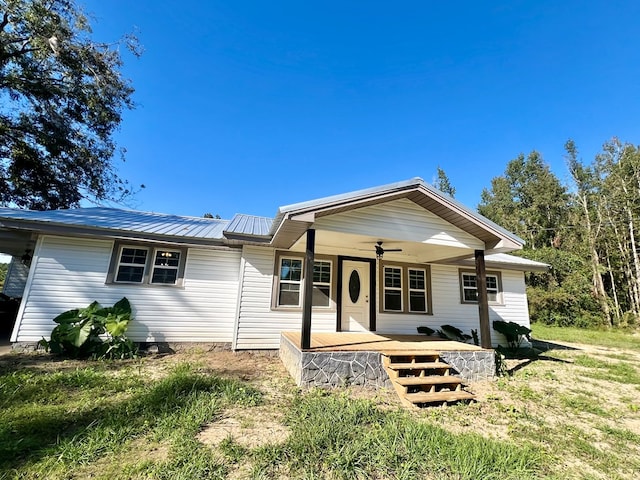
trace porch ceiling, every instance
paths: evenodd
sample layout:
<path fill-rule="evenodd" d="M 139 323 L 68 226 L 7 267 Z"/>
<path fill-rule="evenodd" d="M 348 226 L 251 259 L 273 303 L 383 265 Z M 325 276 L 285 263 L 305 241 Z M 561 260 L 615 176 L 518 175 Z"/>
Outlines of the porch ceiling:
<path fill-rule="evenodd" d="M 17 231 L 5 229 L 0 229 L 0 253 L 20 257 L 25 254 L 26 249 L 30 249 L 33 250 L 35 243 L 32 239 L 31 232 Z"/>
<path fill-rule="evenodd" d="M 400 240 L 389 237 L 378 237 L 328 231 L 316 230 L 315 254 L 337 255 L 367 258 L 375 258 L 375 243 L 383 240 L 383 248 L 390 249 L 400 248 L 402 252 L 385 252 L 383 259 L 389 261 L 394 261 L 406 263 L 433 263 L 451 259 L 465 258 L 473 255 L 474 248 L 464 248 L 428 243 L 412 242 Z M 306 247 L 306 236 L 304 235 L 291 247 L 291 251 L 304 252 Z"/>

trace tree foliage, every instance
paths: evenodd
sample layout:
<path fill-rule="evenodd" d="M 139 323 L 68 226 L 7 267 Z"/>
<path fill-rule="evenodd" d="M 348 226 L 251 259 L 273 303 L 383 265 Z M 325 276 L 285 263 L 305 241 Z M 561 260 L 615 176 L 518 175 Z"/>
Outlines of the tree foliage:
<path fill-rule="evenodd" d="M 577 146 L 570 140 L 565 144 L 567 166 L 573 183 L 565 187 L 553 174 L 537 152 L 520 156 L 508 164 L 504 175 L 493 179 L 491 189 L 483 191 L 479 212 L 518 234 L 528 242 L 522 256 L 552 265 L 548 273 L 527 273 L 529 306 L 532 320 L 561 325 L 594 326 L 636 326 L 640 317 L 640 173 L 640 148 L 614 138 L 603 146 L 602 152 L 587 164 L 579 158 Z"/>
<path fill-rule="evenodd" d="M 85 197 L 99 200 L 120 200 L 131 194 L 131 187 L 116 174 L 112 160 L 117 151 L 113 136 L 122 119 L 122 112 L 133 107 L 131 84 L 121 74 L 122 59 L 119 48 L 125 44 L 133 53 L 138 54 L 135 38 L 127 37 L 114 44 L 101 43 L 91 40 L 91 29 L 87 18 L 73 0 L 0 0 L 0 203 L 35 209 L 48 209 L 75 206 Z"/>
<path fill-rule="evenodd" d="M 439 165 L 437 168 L 437 177 L 434 183 L 434 187 L 442 192 L 447 194 L 453 198 L 455 197 L 456 190 L 451 183 L 447 175 L 443 169 Z"/>

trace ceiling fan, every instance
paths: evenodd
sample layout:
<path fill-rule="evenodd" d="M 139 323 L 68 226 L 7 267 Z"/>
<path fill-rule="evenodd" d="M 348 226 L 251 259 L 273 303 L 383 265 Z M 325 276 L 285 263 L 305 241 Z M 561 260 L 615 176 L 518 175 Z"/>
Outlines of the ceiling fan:
<path fill-rule="evenodd" d="M 379 260 L 380 259 L 382 258 L 385 252 L 400 252 L 403 250 L 399 248 L 390 249 L 388 248 L 386 249 L 382 247 L 383 243 L 383 241 L 377 241 L 375 247 L 376 256 Z"/>

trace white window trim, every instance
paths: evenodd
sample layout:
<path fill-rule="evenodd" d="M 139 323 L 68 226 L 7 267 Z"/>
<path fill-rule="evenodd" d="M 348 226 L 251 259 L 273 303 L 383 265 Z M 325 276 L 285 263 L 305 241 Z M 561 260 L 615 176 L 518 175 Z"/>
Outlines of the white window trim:
<path fill-rule="evenodd" d="M 145 246 L 126 244 L 124 244 L 119 246 L 114 273 L 113 283 L 122 284 L 131 284 L 135 285 L 144 284 L 147 276 L 147 266 L 149 262 L 149 256 L 150 248 Z M 140 282 L 117 280 L 119 271 L 121 266 L 128 266 L 132 267 L 143 268 L 143 273 Z M 147 252 L 144 264 L 128 263 L 121 261 L 124 249 L 128 249 L 143 250 Z"/>
<path fill-rule="evenodd" d="M 459 272 L 460 292 L 460 296 L 461 303 L 477 305 L 479 301 L 475 300 L 466 300 L 464 293 L 467 290 L 473 290 L 477 291 L 477 277 L 475 272 L 470 270 L 462 270 Z M 493 305 L 504 305 L 503 300 L 503 290 L 502 286 L 501 273 L 497 271 L 486 272 L 486 278 L 492 277 L 496 279 L 496 288 L 489 288 L 487 285 L 487 293 L 495 292 L 496 296 L 496 301 L 488 300 L 488 304 Z M 476 285 L 476 287 L 468 287 L 464 285 L 464 275 L 474 277 Z"/>
<path fill-rule="evenodd" d="M 274 272 L 272 286 L 272 297 L 271 306 L 272 310 L 300 311 L 302 310 L 304 294 L 305 259 L 302 255 L 291 254 L 293 252 L 282 251 L 277 251 L 274 260 Z M 283 259 L 296 260 L 301 261 L 301 265 L 302 273 L 300 282 L 300 293 L 298 299 L 298 305 L 280 305 L 280 285 L 283 283 L 299 283 L 280 279 L 282 262 Z M 335 294 L 336 289 L 334 268 L 335 266 L 334 258 L 322 255 L 320 256 L 316 255 L 314 262 L 324 262 L 330 264 L 330 280 L 329 284 L 322 282 L 313 282 L 313 285 L 329 286 L 329 305 L 312 306 L 312 310 L 328 311 L 332 312 L 336 310 Z"/>
<path fill-rule="evenodd" d="M 153 285 L 176 285 L 179 279 L 180 263 L 182 259 L 183 252 L 179 249 L 163 248 L 153 248 L 153 256 L 151 260 L 151 270 L 149 278 L 149 283 Z M 156 265 L 156 258 L 159 251 L 166 252 L 174 253 L 178 253 L 178 265 L 174 266 L 166 265 Z M 158 282 L 154 282 L 153 279 L 156 269 L 172 270 L 176 270 L 176 280 L 172 283 Z"/>
<path fill-rule="evenodd" d="M 383 282 L 382 286 L 383 290 L 383 311 L 385 312 L 400 313 L 404 312 L 404 296 L 403 292 L 404 282 L 403 267 L 396 265 L 383 265 Z M 387 269 L 396 269 L 400 271 L 400 287 L 387 287 L 385 282 L 386 278 L 386 273 Z M 400 309 L 388 309 L 386 303 L 386 291 L 396 291 L 400 293 Z"/>
<path fill-rule="evenodd" d="M 105 283 L 108 285 L 123 285 L 138 286 L 158 288 L 183 288 L 184 278 L 188 249 L 171 245 L 150 245 L 147 243 L 139 243 L 128 241 L 115 241 L 112 251 L 110 264 Z M 133 264 L 121 263 L 122 253 L 124 248 L 130 248 L 147 251 L 146 263 L 144 265 L 143 277 L 141 282 L 117 281 L 119 267 L 123 265 L 142 266 L 141 264 Z M 155 256 L 158 251 L 167 251 L 180 252 L 179 263 L 177 268 L 176 281 L 173 283 L 151 283 L 152 275 L 155 265 Z M 171 267 L 157 266 L 160 268 L 173 268 Z"/>
<path fill-rule="evenodd" d="M 428 292 L 427 287 L 428 277 L 426 268 L 407 267 L 407 280 L 408 302 L 407 308 L 410 313 L 427 313 L 429 308 L 428 301 Z M 411 310 L 411 292 L 419 292 L 424 294 L 425 310 Z M 411 288 L 411 278 L 410 280 L 411 271 L 417 271 L 422 272 L 423 276 L 424 287 L 423 289 Z"/>
<path fill-rule="evenodd" d="M 280 256 L 278 264 L 278 286 L 276 299 L 276 303 L 279 308 L 298 308 L 302 305 L 304 270 L 304 259 L 292 256 Z M 281 278 L 282 268 L 282 264 L 284 260 L 291 260 L 300 261 L 301 269 L 300 280 L 284 280 Z M 280 304 L 280 297 L 281 291 L 280 289 L 283 284 L 292 285 L 299 285 L 298 294 L 298 304 Z"/>
<path fill-rule="evenodd" d="M 313 281 L 313 287 L 320 286 L 329 286 L 329 301 L 328 305 L 313 305 L 313 308 L 317 308 L 326 309 L 331 308 L 333 289 L 333 273 L 334 275 L 333 263 L 331 260 L 325 259 L 316 259 L 313 263 L 329 263 L 329 282 L 319 282 Z M 303 269 L 304 267 L 304 259 L 303 261 Z"/>

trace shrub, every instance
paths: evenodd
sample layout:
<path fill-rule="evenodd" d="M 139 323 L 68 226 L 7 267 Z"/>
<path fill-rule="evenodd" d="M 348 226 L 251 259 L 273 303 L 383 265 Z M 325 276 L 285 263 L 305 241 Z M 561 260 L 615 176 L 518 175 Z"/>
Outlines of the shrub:
<path fill-rule="evenodd" d="M 49 341 L 43 339 L 38 343 L 51 353 L 64 355 L 74 358 L 100 358 L 119 359 L 136 357 L 137 349 L 134 343 L 126 337 L 125 333 L 132 318 L 131 307 L 128 298 L 124 297 L 111 307 L 102 307 L 96 300 L 83 309 L 73 309 L 60 314 L 53 321 L 58 324 L 53 330 Z"/>

